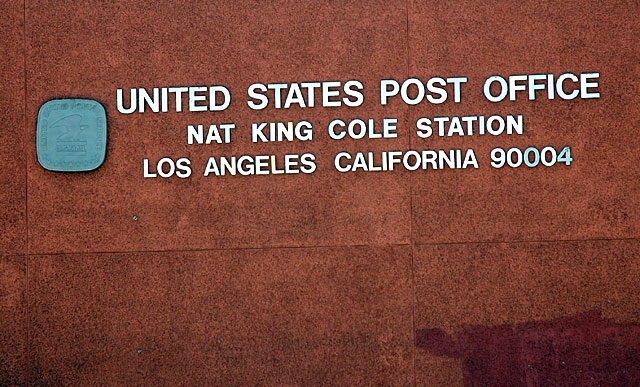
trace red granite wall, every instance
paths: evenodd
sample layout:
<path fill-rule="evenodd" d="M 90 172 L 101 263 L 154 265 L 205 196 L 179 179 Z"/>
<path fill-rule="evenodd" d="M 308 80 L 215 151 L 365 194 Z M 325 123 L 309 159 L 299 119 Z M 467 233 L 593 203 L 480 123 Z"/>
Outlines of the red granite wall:
<path fill-rule="evenodd" d="M 144 2 L 56 1 L 3 2 L 0 29 L 2 57 L 0 156 L 0 384 L 279 385 L 631 385 L 639 382 L 640 244 L 638 57 L 638 3 L 630 1 L 510 2 L 484 1 L 331 1 Z M 105 105 L 108 118 L 108 152 L 105 164 L 94 172 L 66 174 L 47 171 L 38 164 L 34 147 L 38 107 L 53 98 L 91 98 Z M 363 106 L 251 110 L 245 103 L 250 83 L 323 81 L 359 79 L 365 86 Z M 489 101 L 482 95 L 482 82 L 491 75 L 567 73 L 599 72 L 599 99 Z M 332 165 L 337 152 L 370 151 L 474 148 L 481 167 L 466 169 L 339 173 Z M 220 112 L 117 113 L 116 88 L 227 85 L 234 98 L 229 108 Z M 307 153 L 316 154 L 317 170 L 312 174 L 249 176 L 201 176 L 201 168 L 212 155 Z M 419 117 L 524 114 L 524 135 L 418 138 L 414 125 Z M 461 103 L 407 105 L 397 98 L 381 106 L 378 95 L 379 80 L 436 77 L 468 76 Z M 489 151 L 496 147 L 572 146 L 572 165 L 494 169 L 489 164 Z M 331 141 L 325 131 L 331 119 L 398 117 L 398 138 Z M 312 121 L 315 133 L 311 142 L 251 143 L 249 127 L 253 121 Z M 141 159 L 167 157 L 189 157 L 198 168 L 190 179 L 143 179 Z M 186 125 L 236 122 L 231 144 L 186 145 Z"/>

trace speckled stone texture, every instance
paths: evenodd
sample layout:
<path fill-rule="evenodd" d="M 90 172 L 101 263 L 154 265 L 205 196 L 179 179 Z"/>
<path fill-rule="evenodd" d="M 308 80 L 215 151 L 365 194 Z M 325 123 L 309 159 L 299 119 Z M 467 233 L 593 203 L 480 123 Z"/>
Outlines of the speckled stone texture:
<path fill-rule="evenodd" d="M 412 377 L 412 328 L 411 249 L 407 246 L 391 247 L 262 249 L 172 253 L 85 254 L 32 256 L 30 282 L 33 329 L 31 347 L 33 362 L 31 381 L 34 385 L 44 384 L 169 385 L 323 385 L 331 384 L 362 385 L 410 384 Z"/>
<path fill-rule="evenodd" d="M 24 8 L 20 2 L 4 2 L 0 7 L 2 15 L 0 22 L 0 35 L 2 39 L 0 46 L 0 54 L 2 58 L 2 66 L 0 66 L 0 124 L 2 128 L 0 133 L 0 254 L 26 254 L 27 231 L 26 222 L 26 182 L 25 178 L 26 170 L 24 146 L 25 142 L 25 97 L 24 86 L 25 82 L 24 67 L 24 41 L 23 34 Z"/>
<path fill-rule="evenodd" d="M 617 350 L 634 363 L 625 370 L 636 377 L 629 383 L 605 383 L 601 385 L 634 385 L 640 372 L 640 343 L 634 337 L 640 328 L 640 296 L 637 291 L 640 286 L 640 243 L 636 240 L 621 241 L 597 241 L 534 243 L 468 244 L 416 246 L 414 251 L 416 306 L 416 329 L 421 330 L 436 329 L 454 337 L 460 335 L 461 356 L 446 356 L 443 351 L 419 349 L 416 356 L 416 372 L 419 385 L 451 385 L 465 378 L 466 385 L 494 385 L 501 380 L 503 385 L 524 385 L 548 374 L 552 385 L 588 385 L 594 381 L 606 382 L 612 370 L 622 373 L 624 363 L 614 361 L 607 367 L 602 367 L 600 356 Z M 475 363 L 477 369 L 466 369 L 474 355 L 466 355 L 466 349 L 473 351 L 484 352 L 481 358 L 486 364 Z M 567 381 L 578 380 L 564 384 L 557 376 L 562 361 L 569 364 L 575 363 L 572 369 L 567 369 Z M 579 319 L 586 313 L 586 322 L 594 322 L 590 330 Z M 505 346 L 510 340 L 519 339 L 510 349 Z M 577 318 L 578 323 L 562 321 L 567 317 Z M 446 347 L 455 352 L 454 340 Z M 554 362 L 545 362 L 545 357 L 554 358 Z M 611 345 L 611 337 L 621 339 Z M 516 368 L 506 360 L 513 358 Z M 546 369 L 533 366 L 544 364 Z M 590 362 L 588 354 L 595 358 Z M 549 333 L 557 329 L 558 334 Z"/>
<path fill-rule="evenodd" d="M 105 166 L 89 174 L 62 175 L 45 171 L 36 164 L 33 149 L 30 153 L 30 246 L 32 252 L 116 251 L 203 248 L 385 244 L 409 242 L 409 182 L 407 172 L 343 176 L 333 170 L 333 156 L 341 150 L 407 148 L 409 139 L 406 133 L 393 140 L 363 141 L 330 141 L 325 128 L 333 118 L 382 118 L 388 115 L 404 120 L 408 109 L 400 103 L 382 108 L 374 97 L 358 108 L 267 109 L 255 112 L 246 106 L 246 88 L 253 82 L 293 82 L 359 79 L 373 90 L 381 78 L 407 76 L 406 15 L 403 1 L 378 2 L 347 2 L 316 4 L 297 2 L 174 3 L 131 6 L 123 3 L 83 2 L 61 5 L 57 2 L 29 7 L 28 62 L 28 107 L 29 127 L 34 131 L 37 108 L 53 96 L 93 97 L 106 107 L 109 125 L 109 142 Z M 234 102 L 225 112 L 119 114 L 115 106 L 117 88 L 210 85 L 228 85 Z M 215 155 L 276 154 L 313 152 L 318 158 L 318 171 L 311 175 L 201 177 L 208 157 Z M 268 121 L 297 121 L 305 119 L 317 127 L 313 142 L 251 143 L 250 123 Z M 163 157 L 191 157 L 195 175 L 189 179 L 143 179 L 142 159 L 146 157 L 153 163 Z M 187 124 L 207 124 L 236 122 L 235 138 L 231 144 L 186 145 Z"/>
<path fill-rule="evenodd" d="M 0 385 L 21 385 L 26 383 L 28 363 L 27 350 L 27 316 L 26 289 L 27 285 L 26 276 L 26 256 L 0 256 Z"/>
<path fill-rule="evenodd" d="M 638 126 L 640 115 L 638 69 L 638 19 L 630 16 L 639 13 L 638 4 L 624 1 L 598 2 L 513 2 L 506 4 L 500 1 L 430 2 L 414 1 L 409 12 L 410 73 L 419 77 L 439 75 L 469 77 L 467 92 L 461 104 L 419 105 L 411 108 L 411 122 L 421 117 L 509 114 L 522 114 L 524 118 L 524 136 L 434 137 L 424 140 L 414 135 L 411 140 L 412 147 L 459 148 L 473 147 L 481 164 L 478 170 L 455 170 L 432 174 L 412 175 L 413 239 L 416 243 L 478 241 L 558 240 L 637 237 L 640 231 L 640 183 Z M 532 101 L 521 96 L 515 101 L 488 102 L 482 94 L 483 81 L 491 75 L 538 74 L 561 74 L 566 72 L 599 72 L 601 98 L 584 100 L 538 99 Z M 551 167 L 495 169 L 489 166 L 491 148 L 562 146 L 570 145 L 574 161 L 571 166 L 557 165 Z"/>
<path fill-rule="evenodd" d="M 0 6 L 3 62 L 0 71 L 0 385 L 392 385 L 411 386 L 538 385 L 638 385 L 640 303 L 639 87 L 638 3 L 631 1 L 508 2 L 472 1 L 180 1 L 139 2 L 84 0 L 5 2 Z M 45 170 L 36 162 L 36 115 L 43 102 L 59 98 L 87 98 L 99 101 L 107 111 L 108 145 L 105 164 L 87 173 L 58 173 Z M 363 81 L 365 101 L 361 107 L 267 109 L 255 112 L 246 106 L 246 88 L 254 82 L 350 81 Z M 341 152 L 474 148 L 480 169 L 342 174 L 333 169 L 333 156 Z M 599 72 L 600 99 L 485 101 L 482 83 L 490 75 Z M 232 105 L 224 112 L 120 114 L 116 108 L 116 88 L 226 85 L 232 93 Z M 202 177 L 208 156 L 302 154 L 315 153 L 318 169 L 313 175 Z M 525 130 L 522 136 L 418 137 L 412 128 L 419 117 L 524 114 Z M 379 80 L 435 77 L 467 76 L 461 103 L 405 105 L 398 97 L 380 106 Z M 492 169 L 488 162 L 492 147 L 572 146 L 572 166 Z M 332 119 L 374 118 L 377 124 L 384 118 L 398 118 L 398 138 L 330 141 L 325 128 Z M 311 142 L 251 143 L 249 127 L 252 122 L 309 120 L 315 128 Z M 148 157 L 153 165 L 161 157 L 190 157 L 194 169 L 192 178 L 143 179 L 142 159 Z M 186 145 L 186 125 L 236 123 L 231 144 Z"/>

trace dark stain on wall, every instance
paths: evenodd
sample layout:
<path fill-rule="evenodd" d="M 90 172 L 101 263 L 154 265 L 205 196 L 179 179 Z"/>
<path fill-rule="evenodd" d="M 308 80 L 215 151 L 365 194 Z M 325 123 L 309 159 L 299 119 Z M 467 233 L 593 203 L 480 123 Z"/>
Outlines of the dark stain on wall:
<path fill-rule="evenodd" d="M 620 323 L 602 317 L 600 312 L 593 311 L 584 314 L 547 321 L 530 322 L 514 325 L 488 326 L 465 326 L 457 336 L 449 335 L 440 328 L 423 329 L 416 331 L 416 346 L 434 354 L 463 360 L 465 386 L 511 386 L 515 385 L 546 386 L 623 386 L 640 385 L 640 324 Z"/>

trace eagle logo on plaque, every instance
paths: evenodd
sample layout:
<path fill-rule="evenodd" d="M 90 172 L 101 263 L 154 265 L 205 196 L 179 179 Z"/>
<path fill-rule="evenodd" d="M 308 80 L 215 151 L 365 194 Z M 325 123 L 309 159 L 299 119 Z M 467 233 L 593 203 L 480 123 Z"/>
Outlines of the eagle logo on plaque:
<path fill-rule="evenodd" d="M 56 152 L 75 153 L 86 153 L 86 146 L 87 142 L 83 132 L 90 126 L 86 125 L 82 125 L 83 116 L 79 114 L 73 114 L 63 118 L 51 125 L 52 129 L 63 133 L 56 138 Z"/>
<path fill-rule="evenodd" d="M 37 156 L 39 162 L 46 170 L 68 172 L 90 171 L 99 167 L 104 161 L 106 153 L 106 141 L 107 137 L 106 114 L 104 107 L 96 101 L 88 99 L 59 99 L 49 101 L 42 105 L 38 114 L 37 129 Z"/>

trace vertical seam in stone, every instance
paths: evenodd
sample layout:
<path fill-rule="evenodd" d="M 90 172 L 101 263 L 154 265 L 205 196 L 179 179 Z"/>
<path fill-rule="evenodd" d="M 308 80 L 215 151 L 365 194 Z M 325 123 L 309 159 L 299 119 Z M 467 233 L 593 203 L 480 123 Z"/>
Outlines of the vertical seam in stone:
<path fill-rule="evenodd" d="M 417 386 L 416 361 L 416 348 L 415 344 L 416 340 L 416 294 L 414 252 L 413 223 L 413 196 L 412 192 L 413 182 L 413 175 L 409 172 L 409 241 L 411 252 L 410 270 L 412 294 L 412 330 L 411 334 L 412 340 L 411 346 L 412 362 L 412 378 L 414 387 Z M 405 79 L 410 77 L 410 66 L 411 62 L 410 49 L 409 12 L 410 0 L 406 0 L 406 57 L 407 63 Z M 405 121 L 408 125 L 411 117 L 411 106 L 407 106 Z M 411 131 L 408 129 L 408 139 L 409 149 L 411 149 Z"/>
<path fill-rule="evenodd" d="M 26 340 L 24 353 L 26 370 L 23 370 L 23 374 L 27 387 L 31 382 L 31 368 L 32 364 L 31 353 L 31 330 L 29 272 L 29 264 L 30 260 L 29 249 L 29 222 L 28 199 L 28 147 L 30 143 L 29 132 L 27 108 L 27 16 L 27 0 L 24 0 L 23 7 L 23 65 L 24 87 L 23 91 L 24 95 L 24 112 L 23 153 L 25 170 L 24 174 L 25 204 L 26 250 L 25 269 L 25 292 L 26 334 Z"/>

